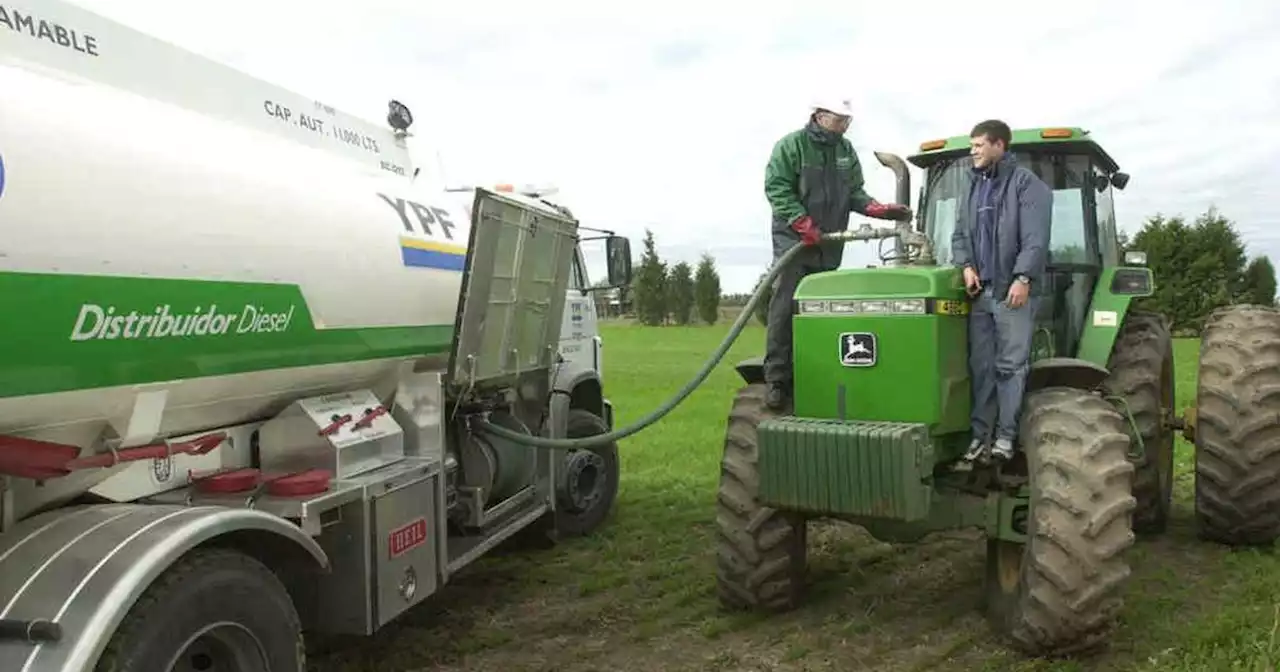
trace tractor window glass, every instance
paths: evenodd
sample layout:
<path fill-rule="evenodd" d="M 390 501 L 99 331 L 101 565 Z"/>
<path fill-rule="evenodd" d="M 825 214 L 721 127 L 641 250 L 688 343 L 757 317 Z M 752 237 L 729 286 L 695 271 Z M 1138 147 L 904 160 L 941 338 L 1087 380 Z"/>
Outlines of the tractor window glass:
<path fill-rule="evenodd" d="M 1087 158 L 1079 156 L 1019 152 L 1018 158 L 1019 163 L 1029 168 L 1053 189 L 1052 220 L 1048 263 L 1053 264 L 1088 264 L 1093 265 L 1098 263 L 1098 248 L 1086 207 L 1086 185 L 1091 184 L 1092 170 Z"/>
<path fill-rule="evenodd" d="M 1093 173 L 1095 184 L 1096 213 L 1099 231 L 1100 246 L 1104 265 L 1113 266 L 1118 264 L 1121 254 L 1118 248 L 1118 235 L 1113 192 L 1109 182 L 1103 182 L 1107 175 L 1095 166 Z M 1099 191 L 1098 185 L 1103 185 Z"/>
<path fill-rule="evenodd" d="M 962 199 L 970 183 L 970 169 L 971 161 L 966 157 L 938 164 L 931 168 L 926 176 L 926 200 L 923 210 L 926 224 L 924 229 L 933 243 L 935 257 L 940 265 L 950 264 L 953 257 L 951 246 L 953 233 L 958 223 Z"/>
<path fill-rule="evenodd" d="M 1083 193 L 1081 189 L 1054 189 L 1053 216 L 1049 255 L 1049 263 L 1089 263 L 1089 256 L 1087 251 L 1086 228 L 1083 203 Z"/>

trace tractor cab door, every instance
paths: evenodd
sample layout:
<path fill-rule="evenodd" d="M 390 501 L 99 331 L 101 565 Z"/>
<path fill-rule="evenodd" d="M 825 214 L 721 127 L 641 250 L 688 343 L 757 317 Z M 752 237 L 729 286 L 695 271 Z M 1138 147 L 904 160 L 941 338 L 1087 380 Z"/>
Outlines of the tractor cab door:
<path fill-rule="evenodd" d="M 1118 253 L 1111 187 L 1105 183 L 1100 191 L 1098 177 L 1105 175 L 1087 155 L 1038 148 L 1014 151 L 1018 164 L 1028 168 L 1050 186 L 1054 194 L 1048 267 L 1045 276 L 1033 289 L 1038 304 L 1032 359 L 1075 356 L 1084 330 L 1092 295 L 1104 265 L 1116 266 Z M 952 263 L 951 236 L 958 223 L 971 183 L 971 161 L 967 156 L 938 162 L 930 166 L 921 195 L 924 230 L 933 242 L 937 262 L 943 266 Z"/>
<path fill-rule="evenodd" d="M 1075 356 L 1084 330 L 1091 299 L 1106 257 L 1114 256 L 1114 244 L 1108 246 L 1099 234 L 1098 217 L 1099 193 L 1094 187 L 1094 167 L 1086 155 L 1031 150 L 1017 152 L 1018 162 L 1039 176 L 1053 191 L 1052 226 L 1046 273 L 1040 284 L 1033 290 L 1038 299 L 1035 334 L 1033 340 L 1033 359 Z M 1107 219 L 1114 230 L 1114 216 Z M 1108 204 L 1110 197 L 1109 187 L 1105 194 Z M 1103 248 L 1108 248 L 1109 254 L 1104 255 Z"/>

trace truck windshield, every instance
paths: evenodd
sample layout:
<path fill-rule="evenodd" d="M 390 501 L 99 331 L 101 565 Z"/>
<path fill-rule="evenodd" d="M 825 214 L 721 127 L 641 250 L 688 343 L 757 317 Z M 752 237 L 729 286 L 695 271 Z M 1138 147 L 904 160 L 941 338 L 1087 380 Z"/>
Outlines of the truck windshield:
<path fill-rule="evenodd" d="M 1090 162 L 1086 156 L 1036 152 L 1014 152 L 1017 162 L 1031 170 L 1053 188 L 1054 195 L 1049 263 L 1056 265 L 1099 265 L 1098 243 L 1086 203 L 1089 194 L 1086 188 L 1091 176 Z M 950 264 L 952 259 L 952 236 L 967 198 L 972 176 L 972 160 L 967 156 L 938 162 L 927 169 L 922 212 L 925 218 L 925 230 L 933 242 L 938 263 L 944 265 Z"/>

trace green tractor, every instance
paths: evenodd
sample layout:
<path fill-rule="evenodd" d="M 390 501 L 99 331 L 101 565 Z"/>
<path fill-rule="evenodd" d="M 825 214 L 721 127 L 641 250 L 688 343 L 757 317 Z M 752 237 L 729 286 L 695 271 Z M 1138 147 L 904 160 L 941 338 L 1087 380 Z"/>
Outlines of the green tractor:
<path fill-rule="evenodd" d="M 766 408 L 761 359 L 742 362 L 737 369 L 744 381 L 729 415 L 718 497 L 718 594 L 725 607 L 784 610 L 797 606 L 805 583 L 807 521 L 825 517 L 852 522 L 882 541 L 911 542 L 943 529 L 982 528 L 987 540 L 983 606 L 995 631 L 1029 655 L 1066 655 L 1104 643 L 1122 606 L 1122 587 L 1131 571 L 1125 554 L 1137 534 L 1162 533 L 1169 522 L 1173 485 L 1174 431 L 1180 428 L 1196 445 L 1196 511 L 1202 537 L 1229 544 L 1271 544 L 1280 530 L 1280 313 L 1271 307 L 1235 306 L 1217 311 L 1202 334 L 1197 408 L 1178 418 L 1174 410 L 1173 344 L 1165 317 L 1130 307 L 1133 300 L 1153 294 L 1154 282 L 1143 253 L 1120 251 L 1112 193 L 1130 179 L 1089 133 L 1075 127 L 1016 130 L 1009 151 L 1054 189 L 1054 202 L 1048 270 L 1034 292 L 1040 298 L 1017 457 L 1002 466 L 957 467 L 969 440 L 970 397 L 966 321 L 969 306 L 959 271 L 951 265 L 950 240 L 971 174 L 967 135 L 927 142 L 909 160 L 925 172 L 916 221 L 894 229 L 865 227 L 844 233 L 844 240 L 894 240 L 882 267 L 843 269 L 808 276 L 797 289 L 794 317 L 794 389 L 792 414 L 777 414 Z M 897 202 L 909 203 L 911 178 L 901 157 L 876 154 L 897 176 Z"/>

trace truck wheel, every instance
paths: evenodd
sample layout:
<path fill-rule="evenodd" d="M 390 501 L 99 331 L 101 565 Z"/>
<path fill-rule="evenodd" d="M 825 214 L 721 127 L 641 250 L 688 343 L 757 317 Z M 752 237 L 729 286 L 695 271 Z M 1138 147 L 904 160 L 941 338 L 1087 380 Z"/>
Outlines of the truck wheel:
<path fill-rule="evenodd" d="M 306 665 L 300 621 L 290 597 L 276 575 L 257 560 L 229 549 L 196 550 L 173 565 L 144 592 L 117 630 L 97 664 L 96 672 L 304 672 Z"/>
<path fill-rule="evenodd" d="M 616 442 L 568 452 L 563 456 L 557 475 L 555 528 L 559 536 L 568 537 L 585 536 L 593 533 L 607 520 L 616 499 L 619 485 L 619 462 Z M 603 419 L 587 410 L 575 408 L 569 411 L 566 432 L 568 438 L 579 438 L 607 433 L 609 428 Z"/>
<path fill-rule="evenodd" d="M 1280 434 L 1280 311 L 1270 307 L 1246 305 L 1231 307 L 1214 312 L 1203 331 L 1200 354 L 1195 436 L 1196 454 L 1195 506 L 1202 538 L 1231 545 L 1270 545 L 1280 534 Z"/>
<path fill-rule="evenodd" d="M 1122 415 L 1126 404 L 1136 425 L 1144 447 L 1143 455 L 1132 460 L 1135 466 L 1133 493 L 1138 503 L 1133 516 L 1134 532 L 1158 534 L 1166 530 L 1173 496 L 1174 435 L 1168 422 L 1173 409 L 1175 387 L 1172 340 L 1168 327 L 1162 315 L 1150 312 L 1132 311 L 1126 317 L 1108 364 L 1110 375 L 1103 385 L 1106 395 L 1124 398 L 1125 404 L 1116 404 Z"/>
<path fill-rule="evenodd" d="M 1134 468 L 1126 454 L 1130 442 L 1125 421 L 1112 405 L 1095 395 L 1078 389 L 1054 387 L 1031 392 L 1025 403 L 1020 442 L 1027 460 L 1031 494 L 1025 544 L 991 538 L 988 543 L 985 583 L 988 616 L 994 628 L 1025 653 L 1035 656 L 1059 656 L 1093 648 L 1104 641 L 1122 605 L 1121 588 L 1131 571 L 1122 553 L 1134 543 L 1130 517 L 1137 503 L 1130 493 Z"/>
<path fill-rule="evenodd" d="M 716 521 L 718 530 L 717 579 L 719 599 L 723 606 L 734 609 L 757 608 L 770 611 L 783 611 L 797 606 L 802 592 L 806 562 L 806 521 L 798 515 L 763 506 L 758 499 L 758 424 L 772 415 L 765 405 L 766 387 L 762 384 L 752 384 L 741 388 L 734 402 L 727 426 L 718 496 Z"/>

